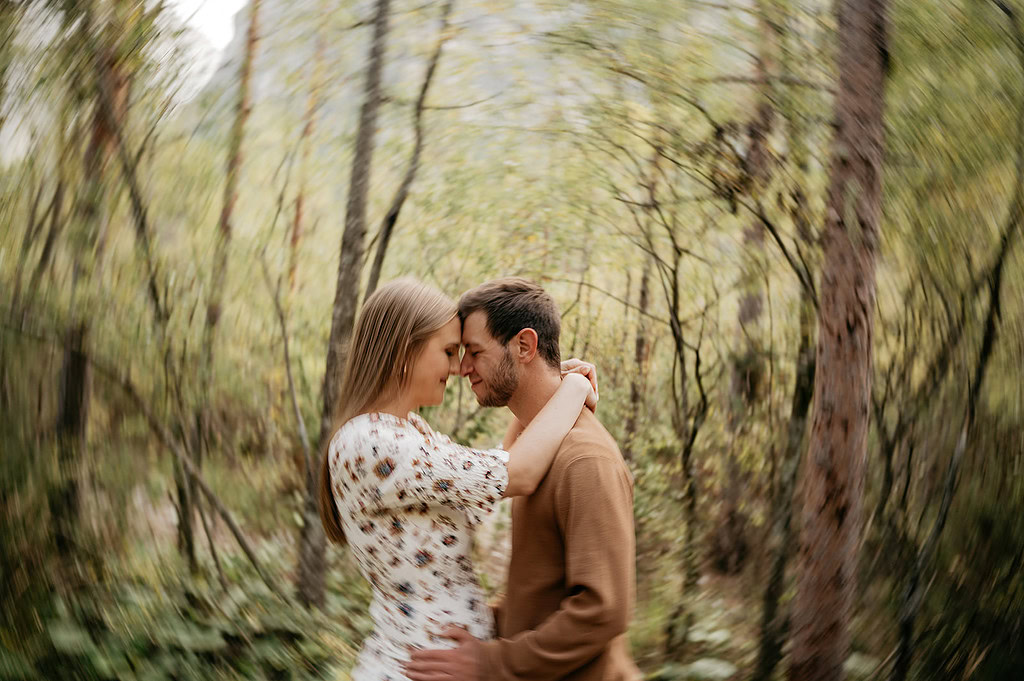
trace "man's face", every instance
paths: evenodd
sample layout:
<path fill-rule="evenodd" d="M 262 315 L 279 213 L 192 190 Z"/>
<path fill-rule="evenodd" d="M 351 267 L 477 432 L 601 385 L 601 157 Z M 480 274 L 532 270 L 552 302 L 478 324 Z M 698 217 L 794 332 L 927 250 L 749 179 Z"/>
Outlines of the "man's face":
<path fill-rule="evenodd" d="M 501 343 L 491 335 L 487 328 L 485 311 L 476 310 L 465 318 L 462 330 L 462 340 L 465 350 L 461 363 L 461 374 L 469 378 L 472 389 L 480 405 L 487 407 L 504 407 L 519 386 L 519 368 L 507 346 Z"/>

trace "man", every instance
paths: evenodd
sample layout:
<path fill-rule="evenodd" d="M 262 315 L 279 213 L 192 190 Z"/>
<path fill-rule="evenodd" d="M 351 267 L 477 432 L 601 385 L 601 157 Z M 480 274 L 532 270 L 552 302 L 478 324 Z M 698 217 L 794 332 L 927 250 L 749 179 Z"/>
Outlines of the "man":
<path fill-rule="evenodd" d="M 405 672 L 412 681 L 632 681 L 640 676 L 628 650 L 626 632 L 635 596 L 635 542 L 632 509 L 632 478 L 612 437 L 589 410 L 585 410 L 562 443 L 550 471 L 533 495 L 513 499 L 512 553 L 504 602 L 495 607 L 498 639 L 480 642 L 461 629 L 451 628 L 444 633 L 459 644 L 451 650 L 414 651 Z M 461 368 L 481 406 L 508 406 L 522 425 L 530 422 L 560 385 L 560 316 L 553 300 L 542 288 L 524 279 L 508 278 L 487 283 L 465 293 L 459 301 L 465 351 Z"/>

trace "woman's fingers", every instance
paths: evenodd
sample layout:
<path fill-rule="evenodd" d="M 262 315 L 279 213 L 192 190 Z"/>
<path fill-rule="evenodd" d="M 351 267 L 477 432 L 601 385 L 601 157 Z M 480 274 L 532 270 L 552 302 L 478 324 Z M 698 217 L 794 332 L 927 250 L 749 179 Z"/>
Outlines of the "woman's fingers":
<path fill-rule="evenodd" d="M 578 373 L 586 377 L 590 382 L 595 393 L 599 395 L 599 390 L 597 378 L 597 370 L 595 365 L 579 360 L 567 360 L 563 365 L 563 369 L 562 373 L 563 377 L 569 373 Z M 564 366 L 570 362 L 575 362 L 577 363 L 567 368 Z"/>

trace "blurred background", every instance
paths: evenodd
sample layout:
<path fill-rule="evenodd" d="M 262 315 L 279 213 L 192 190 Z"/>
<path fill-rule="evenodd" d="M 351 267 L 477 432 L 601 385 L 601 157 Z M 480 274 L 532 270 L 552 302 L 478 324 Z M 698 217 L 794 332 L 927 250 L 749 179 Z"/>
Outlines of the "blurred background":
<path fill-rule="evenodd" d="M 345 679 L 368 627 L 368 589 L 343 547 L 325 546 L 311 490 L 338 358 L 361 300 L 379 282 L 410 273 L 453 295 L 495 276 L 522 275 L 542 283 L 562 306 L 562 355 L 583 357 L 600 367 L 602 420 L 617 439 L 636 480 L 637 606 L 630 635 L 636 660 L 649 679 L 1024 679 L 1024 248 L 1020 247 L 1024 161 L 1024 41 L 1018 0 L 842 0 L 843 23 L 828 0 L 77 0 L 0 1 L 0 679 Z M 491 445 L 504 430 L 507 412 L 480 409 L 462 380 L 451 380 L 443 406 L 424 414 L 435 427 L 466 443 Z M 506 508 L 477 537 L 481 580 L 492 595 L 502 591 L 509 529 Z M 827 447 L 832 411 L 854 414 L 850 446 Z M 832 675 L 806 675 L 798 661 L 830 660 Z M 859 159 L 885 163 L 881 193 Z M 843 317 L 835 300 L 860 300 L 864 317 Z M 850 337 L 862 361 L 835 364 Z M 825 551 L 801 534 L 838 540 Z M 870 118 L 884 83 L 884 117 Z M 825 499 L 801 492 L 825 481 Z M 860 226 L 835 239 L 836 222 Z"/>

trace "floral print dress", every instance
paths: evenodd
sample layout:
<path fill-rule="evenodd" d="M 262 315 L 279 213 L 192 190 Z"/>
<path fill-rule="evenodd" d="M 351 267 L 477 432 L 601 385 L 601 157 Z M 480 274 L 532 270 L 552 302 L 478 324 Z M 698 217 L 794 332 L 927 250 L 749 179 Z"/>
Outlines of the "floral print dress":
<path fill-rule="evenodd" d="M 408 647 L 451 648 L 454 642 L 436 636 L 449 624 L 461 626 L 478 638 L 487 639 L 494 636 L 494 621 L 471 563 L 472 529 L 501 497 L 508 483 L 508 453 L 501 449 L 477 450 L 462 446 L 430 428 L 422 418 L 411 413 L 404 419 L 384 412 L 358 415 L 339 428 L 327 451 L 333 494 L 348 542 L 362 572 L 372 586 L 371 614 L 375 629 L 363 645 L 352 681 L 403 681 L 402 663 L 408 660 Z"/>

